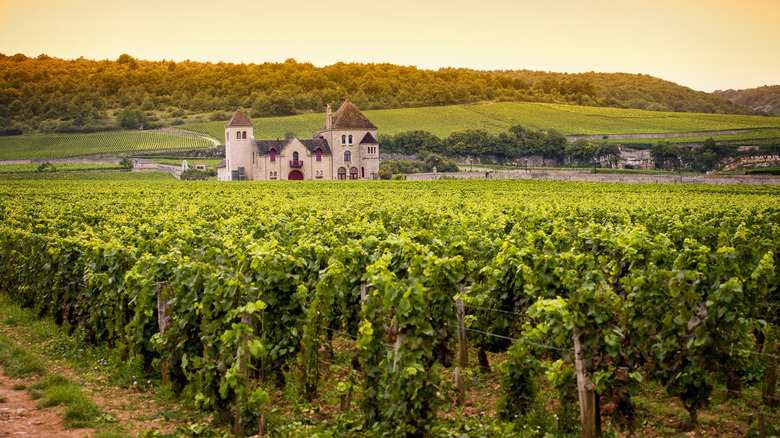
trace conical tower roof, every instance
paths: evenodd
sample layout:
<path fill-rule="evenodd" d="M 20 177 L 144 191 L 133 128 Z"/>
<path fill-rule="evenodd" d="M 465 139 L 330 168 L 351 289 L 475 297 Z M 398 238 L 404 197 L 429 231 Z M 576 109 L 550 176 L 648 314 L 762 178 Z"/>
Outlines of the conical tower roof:
<path fill-rule="evenodd" d="M 235 126 L 252 126 L 251 120 L 246 116 L 238 110 L 237 110 L 231 118 L 226 127 Z"/>
<path fill-rule="evenodd" d="M 332 129 L 378 129 L 362 112 L 361 113 L 351 101 L 347 99 L 344 102 L 336 112 L 333 117 Z"/>

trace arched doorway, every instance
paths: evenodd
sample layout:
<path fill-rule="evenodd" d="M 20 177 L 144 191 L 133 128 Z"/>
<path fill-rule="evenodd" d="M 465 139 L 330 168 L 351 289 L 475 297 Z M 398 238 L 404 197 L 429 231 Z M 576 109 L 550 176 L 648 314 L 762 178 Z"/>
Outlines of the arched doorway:
<path fill-rule="evenodd" d="M 345 180 L 347 171 L 346 170 L 344 167 L 340 167 L 337 173 L 339 181 L 340 180 Z"/>
<path fill-rule="evenodd" d="M 288 176 L 288 180 L 303 180 L 303 175 L 301 171 L 297 170 L 294 170 L 290 172 Z"/>
<path fill-rule="evenodd" d="M 358 179 L 358 172 L 357 168 L 353 167 L 351 168 L 350 169 L 350 179 Z"/>

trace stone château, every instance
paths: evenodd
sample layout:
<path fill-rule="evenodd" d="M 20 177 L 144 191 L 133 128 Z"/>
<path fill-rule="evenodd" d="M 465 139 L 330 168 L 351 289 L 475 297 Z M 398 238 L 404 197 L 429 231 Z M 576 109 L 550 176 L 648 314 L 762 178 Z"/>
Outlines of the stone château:
<path fill-rule="evenodd" d="M 379 171 L 379 159 L 377 127 L 350 101 L 346 100 L 335 113 L 331 114 L 331 106 L 327 105 L 325 125 L 318 133 L 313 131 L 312 139 L 254 140 L 252 121 L 238 110 L 225 127 L 225 138 L 226 158 L 217 167 L 219 181 L 239 180 L 297 180 L 376 179 Z"/>

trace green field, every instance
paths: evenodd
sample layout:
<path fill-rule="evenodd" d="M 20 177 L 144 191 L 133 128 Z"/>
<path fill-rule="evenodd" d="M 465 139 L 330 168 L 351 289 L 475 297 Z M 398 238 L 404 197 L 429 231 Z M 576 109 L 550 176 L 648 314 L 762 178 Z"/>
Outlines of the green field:
<path fill-rule="evenodd" d="M 0 181 L 29 181 L 33 180 L 56 181 L 162 181 L 174 181 L 174 177 L 170 173 L 162 172 L 131 172 L 58 172 L 24 173 L 0 174 Z"/>
<path fill-rule="evenodd" d="M 495 134 L 507 130 L 510 125 L 517 124 L 536 129 L 555 129 L 566 135 L 602 135 L 691 132 L 765 128 L 780 128 L 780 118 L 690 113 L 676 113 L 538 103 L 519 103 L 502 102 L 493 104 L 362 111 L 378 127 L 380 134 L 393 134 L 410 130 L 426 130 L 444 138 L 452 132 L 472 128 L 483 128 Z M 287 132 L 293 132 L 300 138 L 311 138 L 311 130 L 319 130 L 324 124 L 324 113 L 284 117 L 254 118 L 254 138 L 261 139 L 283 138 Z M 176 128 L 207 134 L 223 142 L 225 121 L 182 125 Z"/>
<path fill-rule="evenodd" d="M 84 134 L 38 134 L 4 137 L 0 137 L 0 160 L 37 159 L 43 159 L 62 158 L 128 152 L 158 150 L 207 148 L 213 146 L 211 142 L 204 139 L 186 136 L 144 131 L 112 131 Z"/>

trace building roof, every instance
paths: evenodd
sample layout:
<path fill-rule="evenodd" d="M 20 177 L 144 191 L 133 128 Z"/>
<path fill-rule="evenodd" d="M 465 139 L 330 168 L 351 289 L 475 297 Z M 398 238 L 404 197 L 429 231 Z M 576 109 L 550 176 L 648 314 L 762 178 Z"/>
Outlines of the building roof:
<path fill-rule="evenodd" d="M 270 149 L 274 148 L 278 153 L 282 152 L 287 145 L 293 140 L 291 139 L 284 139 L 280 140 L 255 140 L 256 151 L 260 155 L 268 155 Z M 331 155 L 331 150 L 326 140 L 322 139 L 312 139 L 302 140 L 298 139 L 310 153 L 314 153 L 318 147 L 321 148 L 323 155 Z"/>
<path fill-rule="evenodd" d="M 226 167 L 226 159 L 224 159 L 219 163 L 217 164 L 216 168 L 222 168 Z"/>
<path fill-rule="evenodd" d="M 252 126 L 251 120 L 246 116 L 238 110 L 237 110 L 231 118 L 226 127 L 235 126 Z"/>
<path fill-rule="evenodd" d="M 333 116 L 332 129 L 378 129 L 362 112 L 360 112 L 357 108 L 348 98 L 335 113 Z"/>
<path fill-rule="evenodd" d="M 360 143 L 361 145 L 364 144 L 378 144 L 378 142 L 370 132 L 364 136 Z"/>

